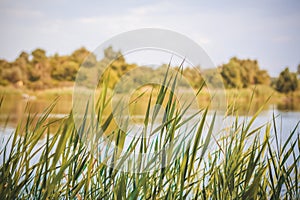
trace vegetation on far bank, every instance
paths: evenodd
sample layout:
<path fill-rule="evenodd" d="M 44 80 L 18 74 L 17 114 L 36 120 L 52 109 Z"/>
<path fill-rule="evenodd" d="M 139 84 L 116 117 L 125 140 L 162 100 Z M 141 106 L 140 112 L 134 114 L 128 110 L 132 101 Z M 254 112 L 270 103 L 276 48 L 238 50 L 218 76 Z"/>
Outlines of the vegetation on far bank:
<path fill-rule="evenodd" d="M 113 88 L 123 75 L 133 69 L 140 68 L 140 70 L 134 70 L 131 81 L 134 81 L 136 77 L 144 76 L 153 77 L 156 70 L 155 75 L 163 77 L 164 73 L 156 73 L 161 69 L 155 69 L 145 66 L 139 66 L 127 63 L 121 52 L 116 52 L 109 46 L 104 52 L 104 58 L 98 61 L 95 56 L 85 48 L 76 49 L 71 55 L 60 55 L 56 54 L 52 56 L 46 56 L 46 52 L 41 49 L 37 49 L 30 53 L 22 52 L 16 60 L 12 62 L 4 60 L 0 60 L 0 86 L 10 86 L 24 90 L 39 90 L 52 88 L 67 87 L 73 86 L 75 80 L 80 66 L 84 62 L 86 68 L 91 68 L 97 66 L 108 66 L 104 75 L 110 74 L 110 80 L 109 87 Z M 218 67 L 221 76 L 226 88 L 248 88 L 254 85 L 258 85 L 269 86 L 282 93 L 288 93 L 297 90 L 298 86 L 297 74 L 290 72 L 287 67 L 278 77 L 271 78 L 267 71 L 260 69 L 258 61 L 247 59 L 239 59 L 235 57 L 224 64 Z M 201 69 L 200 65 L 197 70 L 196 68 L 187 67 L 182 70 L 182 73 L 192 87 L 198 88 L 202 85 L 203 79 L 198 69 Z M 213 81 L 215 74 L 208 72 L 208 79 Z M 86 76 L 78 77 L 81 79 L 88 79 L 89 73 L 86 69 Z M 300 73 L 300 64 L 298 67 L 298 73 Z M 166 67 L 164 64 L 160 68 Z M 174 66 L 176 70 L 179 67 Z"/>

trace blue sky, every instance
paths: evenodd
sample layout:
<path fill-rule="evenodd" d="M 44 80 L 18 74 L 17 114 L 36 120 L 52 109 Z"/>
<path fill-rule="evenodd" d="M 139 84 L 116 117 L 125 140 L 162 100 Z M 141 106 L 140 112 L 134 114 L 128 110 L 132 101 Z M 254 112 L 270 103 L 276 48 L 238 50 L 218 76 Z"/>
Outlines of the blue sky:
<path fill-rule="evenodd" d="M 272 76 L 275 76 L 288 65 L 294 72 L 300 61 L 300 1 L 294 0 L 281 1 L 277 0 L 261 1 L 257 0 L 249 1 L 205 1 L 148 1 L 140 0 L 118 1 L 84 1 L 50 0 L 40 1 L 35 0 L 23 1 L 16 1 L 0 0 L 0 7 L 0 57 L 9 60 L 13 60 L 24 50 L 29 52 L 38 47 L 45 49 L 48 55 L 56 53 L 63 54 L 69 54 L 77 48 L 84 46 L 90 50 L 94 50 L 100 44 L 113 36 L 126 31 L 141 28 L 163 28 L 175 31 L 185 35 L 197 42 L 207 53 L 217 66 L 228 61 L 230 57 L 249 58 L 258 60 L 261 68 L 267 69 Z"/>

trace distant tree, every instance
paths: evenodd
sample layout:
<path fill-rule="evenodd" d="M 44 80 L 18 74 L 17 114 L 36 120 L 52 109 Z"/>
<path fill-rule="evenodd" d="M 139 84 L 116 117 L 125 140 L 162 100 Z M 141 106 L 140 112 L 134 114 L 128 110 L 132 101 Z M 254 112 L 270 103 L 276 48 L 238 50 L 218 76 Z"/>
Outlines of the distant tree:
<path fill-rule="evenodd" d="M 10 63 L 7 61 L 2 59 L 1 61 L 0 59 L 0 69 L 10 68 Z"/>
<path fill-rule="evenodd" d="M 40 79 L 42 74 L 43 73 L 39 70 L 33 69 L 35 68 L 30 67 L 28 70 L 28 77 L 29 81 L 34 82 Z"/>
<path fill-rule="evenodd" d="M 32 60 L 30 60 L 27 66 L 27 71 L 28 81 L 33 82 L 35 82 L 41 79 L 40 83 L 47 79 L 50 75 L 49 73 L 49 69 L 47 69 L 48 65 L 48 59 L 46 55 L 46 52 L 42 49 L 38 48 L 31 52 L 32 58 Z M 26 54 L 23 54 L 22 57 L 26 57 Z"/>
<path fill-rule="evenodd" d="M 270 77 L 267 72 L 268 71 L 262 70 L 260 70 L 258 63 L 256 60 L 249 60 L 251 59 L 242 60 L 235 57 L 232 57 L 228 63 L 221 66 L 221 74 L 224 80 L 225 86 L 228 88 L 245 88 L 249 86 L 249 85 L 258 84 L 269 85 L 271 81 Z"/>
<path fill-rule="evenodd" d="M 205 84 L 210 87 L 217 88 L 222 88 L 224 85 L 224 83 L 221 78 L 220 73 L 218 70 L 212 69 L 207 69 L 203 71 L 203 76 L 205 79 Z"/>
<path fill-rule="evenodd" d="M 67 61 L 62 64 L 63 65 L 57 66 L 55 67 L 51 74 L 52 77 L 57 80 L 66 81 L 74 81 L 76 77 L 77 72 L 79 68 L 79 64 L 73 61 Z"/>
<path fill-rule="evenodd" d="M 194 68 L 190 68 L 188 67 L 183 70 L 183 75 L 187 80 L 189 84 L 190 85 L 194 88 L 200 88 L 203 83 L 203 79 L 200 73 L 201 72 Z"/>
<path fill-rule="evenodd" d="M 235 58 L 231 58 L 233 59 L 230 59 L 229 63 L 223 65 L 222 68 L 221 74 L 224 80 L 225 86 L 228 88 L 240 88 L 244 87 L 244 83 L 243 83 L 241 71 L 241 67 L 237 59 Z"/>
<path fill-rule="evenodd" d="M 244 60 L 236 59 L 236 62 L 239 63 L 239 64 L 241 68 L 242 80 L 244 88 L 245 87 L 249 86 L 247 85 L 257 84 L 256 79 L 258 74 L 256 73 L 260 71 L 258 64 L 259 63 L 255 60 L 252 60 L 248 59 Z"/>
<path fill-rule="evenodd" d="M 10 68 L 10 63 L 5 60 L 0 60 L 0 85 L 4 85 L 5 86 L 9 84 L 9 81 L 5 78 L 5 74 L 7 69 Z"/>
<path fill-rule="evenodd" d="M 29 62 L 29 54 L 23 51 L 22 53 L 21 51 L 21 53 L 17 59 L 17 60 L 20 59 L 25 60 L 23 61 Z"/>
<path fill-rule="evenodd" d="M 256 75 L 255 78 L 255 83 L 257 84 L 270 85 L 271 83 L 271 79 L 267 71 L 265 70 L 259 70 Z"/>
<path fill-rule="evenodd" d="M 288 94 L 287 93 L 295 91 L 297 89 L 298 85 L 297 77 L 295 73 L 291 73 L 289 70 L 289 68 L 285 68 L 285 70 L 281 72 L 278 79 L 276 83 L 276 90 L 282 93 Z"/>
<path fill-rule="evenodd" d="M 91 53 L 92 54 L 90 54 L 87 56 L 82 64 L 82 67 L 91 68 L 91 67 L 95 67 L 97 64 L 97 60 L 95 55 Z"/>
<path fill-rule="evenodd" d="M 38 48 L 39 49 L 35 49 L 32 53 L 33 58 L 33 62 L 40 62 L 46 60 L 47 58 L 45 50 Z"/>
<path fill-rule="evenodd" d="M 300 63 L 297 68 L 297 72 L 300 76 Z"/>
<path fill-rule="evenodd" d="M 82 47 L 74 51 L 71 55 L 71 59 L 75 62 L 80 63 L 78 64 L 82 64 L 82 63 L 84 60 L 90 53 L 86 48 Z"/>
<path fill-rule="evenodd" d="M 105 59 L 106 58 L 110 60 L 113 60 L 121 56 L 122 56 L 121 52 L 117 51 L 119 52 L 114 51 L 112 47 L 110 46 L 104 50 Z"/>
<path fill-rule="evenodd" d="M 21 52 L 21 53 L 17 59 L 13 62 L 11 63 L 13 67 L 19 68 L 22 74 L 22 80 L 19 81 L 22 81 L 24 83 L 26 83 L 28 80 L 28 69 L 32 68 L 32 66 L 29 60 L 29 54 L 25 52 Z"/>
<path fill-rule="evenodd" d="M 3 78 L 7 80 L 12 83 L 15 83 L 21 80 L 22 80 L 22 73 L 20 69 L 21 68 L 15 67 L 11 67 L 13 68 L 7 69 L 5 70 L 3 74 Z"/>

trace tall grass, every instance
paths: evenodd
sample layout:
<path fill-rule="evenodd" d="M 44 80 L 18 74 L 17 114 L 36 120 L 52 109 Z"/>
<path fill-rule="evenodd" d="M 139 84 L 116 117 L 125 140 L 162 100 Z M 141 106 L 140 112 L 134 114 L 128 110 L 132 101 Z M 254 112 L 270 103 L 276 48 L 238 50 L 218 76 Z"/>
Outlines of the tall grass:
<path fill-rule="evenodd" d="M 235 121 L 220 133 L 214 134 L 215 115 L 208 121 L 208 108 L 200 111 L 200 116 L 194 129 L 196 133 L 185 149 L 171 148 L 165 152 L 163 147 L 169 145 L 176 140 L 176 132 L 187 122 L 198 114 L 184 120 L 185 109 L 178 109 L 174 95 L 165 95 L 168 87 L 175 87 L 176 75 L 169 79 L 165 78 L 165 85 L 161 85 L 155 104 L 166 103 L 166 111 L 161 122 L 154 131 L 158 132 L 158 139 L 151 143 L 144 137 L 133 139 L 128 147 L 122 148 L 126 133 L 117 127 L 108 133 L 104 133 L 113 121 L 111 114 L 103 120 L 101 117 L 109 99 L 103 92 L 97 103 L 98 127 L 103 131 L 98 137 L 113 137 L 116 145 L 114 153 L 109 164 L 105 158 L 93 151 L 81 140 L 92 127 L 76 127 L 71 114 L 67 118 L 52 122 L 48 121 L 49 116 L 56 103 L 51 104 L 40 117 L 28 116 L 27 120 L 21 121 L 7 142 L 1 145 L 0 159 L 2 158 L 0 169 L 0 199 L 295 199 L 300 198 L 299 165 L 300 136 L 297 131 L 298 123 L 293 131 L 283 133 L 289 135 L 286 141 L 282 143 L 279 132 L 276 128 L 276 117 L 271 121 L 260 127 L 253 127 L 253 123 L 259 114 L 260 110 L 248 120 L 239 120 L 237 115 Z M 124 172 L 121 168 L 122 160 L 121 154 L 126 158 L 135 152 L 137 145 L 139 153 L 146 153 L 151 149 L 159 153 L 157 159 L 148 159 L 149 170 L 139 173 Z M 150 112 L 150 105 L 153 100 L 150 96 L 144 119 L 144 128 L 139 134 L 143 135 L 145 130 L 152 126 L 159 112 L 157 108 Z M 132 164 L 134 169 L 140 169 L 143 158 L 139 157 L 138 161 Z M 53 123 L 59 123 L 59 130 L 52 131 Z M 208 147 L 213 144 L 218 147 L 213 149 Z M 204 128 L 209 122 L 208 129 Z M 159 168 L 153 167 L 161 164 Z"/>

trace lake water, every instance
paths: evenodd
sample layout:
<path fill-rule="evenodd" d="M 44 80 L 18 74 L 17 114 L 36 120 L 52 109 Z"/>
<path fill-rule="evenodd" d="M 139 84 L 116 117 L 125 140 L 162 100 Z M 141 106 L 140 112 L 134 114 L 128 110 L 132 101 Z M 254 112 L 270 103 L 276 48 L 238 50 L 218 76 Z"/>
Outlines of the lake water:
<path fill-rule="evenodd" d="M 13 133 L 15 128 L 20 121 L 27 118 L 29 113 L 37 114 L 38 117 L 53 101 L 53 99 L 43 100 L 38 100 L 30 101 L 19 99 L 15 100 L 15 99 L 8 98 L 4 100 L 3 104 L 0 109 L 0 148 L 5 142 L 11 133 Z M 265 110 L 263 110 L 257 118 L 252 126 L 254 128 L 272 121 L 273 113 L 276 118 L 276 123 L 277 129 L 283 142 L 285 141 L 289 134 L 296 126 L 300 119 L 300 111 L 282 111 L 277 109 L 277 106 L 273 105 L 268 105 Z M 51 113 L 50 117 L 54 119 L 66 117 L 69 114 L 72 107 L 72 100 L 69 98 L 59 100 Z M 240 115 L 240 120 L 250 119 L 253 112 L 248 116 Z M 294 139 L 297 139 L 297 136 L 300 132 L 300 127 L 298 127 L 294 135 Z M 235 117 L 233 116 L 228 116 L 226 119 L 230 121 L 233 121 Z M 138 119 L 144 116 L 133 116 Z M 254 105 L 254 108 L 258 108 L 258 105 Z M 272 133 L 274 130 L 272 128 Z"/>
<path fill-rule="evenodd" d="M 52 100 L 37 100 L 29 102 L 25 100 L 19 100 L 17 101 L 5 101 L 2 106 L 0 112 L 0 151 L 3 149 L 10 136 L 14 132 L 17 125 L 21 120 L 25 120 L 29 113 L 36 113 L 38 117 L 52 102 Z M 268 122 L 272 124 L 273 114 L 275 117 L 277 129 L 282 144 L 285 142 L 291 131 L 293 131 L 300 119 L 300 112 L 296 111 L 284 111 L 278 110 L 275 105 L 270 105 L 260 113 L 254 122 L 250 130 L 252 130 L 262 125 L 266 125 Z M 67 117 L 72 107 L 72 101 L 68 100 L 62 100 L 57 102 L 50 116 L 53 119 L 57 119 Z M 235 121 L 235 116 L 227 116 L 221 123 L 227 127 Z M 248 115 L 239 115 L 239 121 L 241 124 L 243 120 L 249 121 L 251 119 L 253 111 Z M 35 150 L 45 143 L 45 139 L 43 137 L 34 148 Z M 38 153 L 30 162 L 33 164 L 39 161 L 40 153 Z M 300 125 L 296 131 L 292 140 L 295 141 L 300 133 Z M 208 125 L 212 117 L 212 112 L 210 112 L 207 118 L 207 123 L 206 130 L 208 130 Z M 214 151 L 214 149 L 219 147 L 215 144 L 211 144 L 209 149 Z M 271 130 L 271 139 L 274 143 L 274 127 Z M 7 148 L 7 154 L 11 148 L 11 142 L 9 142 Z M 292 158 L 289 158 L 286 163 L 290 164 L 293 162 Z M 134 118 L 139 119 L 144 117 L 140 115 L 135 115 Z M 0 166 L 3 162 L 3 153 L 0 157 Z M 296 149 L 295 155 L 299 155 L 299 150 Z M 261 134 L 261 138 L 263 137 L 264 133 L 262 128 Z M 134 120 L 139 124 L 142 120 Z M 254 108 L 258 108 L 260 105 L 254 105 Z M 223 120 L 224 116 L 217 116 Z M 126 148 L 126 140 L 125 142 L 124 148 Z M 245 145 L 249 145 L 252 143 L 248 143 Z M 275 143 L 272 144 L 275 148 Z"/>

